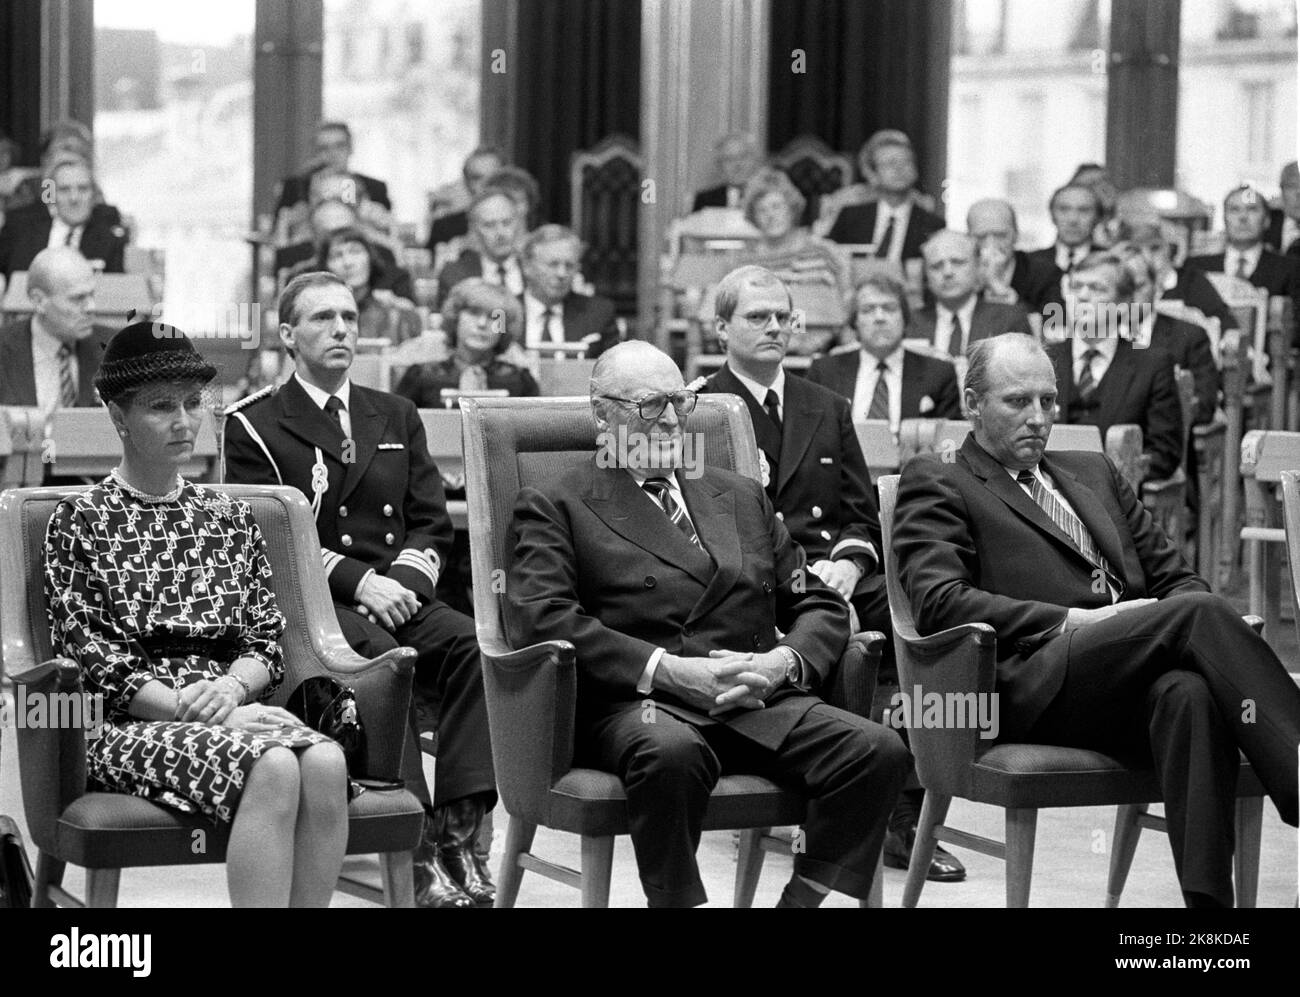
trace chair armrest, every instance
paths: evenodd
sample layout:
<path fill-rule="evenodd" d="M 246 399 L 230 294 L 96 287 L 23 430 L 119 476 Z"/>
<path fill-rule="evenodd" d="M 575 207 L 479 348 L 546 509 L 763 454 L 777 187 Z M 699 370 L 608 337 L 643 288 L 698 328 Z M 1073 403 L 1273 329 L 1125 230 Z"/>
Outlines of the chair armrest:
<path fill-rule="evenodd" d="M 480 644 L 487 709 L 498 789 L 511 815 L 540 824 L 546 823 L 549 810 L 548 791 L 555 781 L 570 769 L 573 759 L 577 676 L 575 647 L 567 641 L 547 641 L 516 650 L 490 649 Z"/>
<path fill-rule="evenodd" d="M 851 636 L 848 644 L 822 692 L 822 698 L 829 704 L 866 718 L 871 718 L 871 706 L 877 684 L 880 660 L 888 637 L 879 631 L 864 631 Z"/>
<path fill-rule="evenodd" d="M 84 694 L 79 666 L 68 657 L 56 657 L 13 675 L 16 714 L 14 718 L 20 757 L 20 777 L 25 814 L 30 834 L 37 847 L 45 851 L 54 849 L 57 822 L 63 810 L 86 792 L 86 743 L 87 727 L 95 737 L 100 732 L 92 725 L 103 722 L 102 703 L 95 708 Z M 30 727 L 27 721 L 34 716 L 28 704 L 39 701 L 45 704 L 45 723 Z"/>
<path fill-rule="evenodd" d="M 1258 635 L 1262 635 L 1265 623 L 1264 619 L 1255 615 L 1243 615 L 1243 621 Z"/>
<path fill-rule="evenodd" d="M 928 636 L 909 636 L 905 638 L 907 646 L 912 654 L 927 657 L 935 657 L 960 648 L 963 643 L 969 640 L 974 646 L 994 648 L 996 644 L 996 633 L 992 627 L 983 623 L 971 623 L 953 627 Z"/>

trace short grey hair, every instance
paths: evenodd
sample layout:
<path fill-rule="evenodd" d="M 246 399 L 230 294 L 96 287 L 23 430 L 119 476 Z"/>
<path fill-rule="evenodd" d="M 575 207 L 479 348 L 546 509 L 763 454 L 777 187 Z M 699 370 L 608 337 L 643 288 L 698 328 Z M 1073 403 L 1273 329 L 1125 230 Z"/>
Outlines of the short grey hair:
<path fill-rule="evenodd" d="M 1032 353 L 1048 356 L 1041 343 L 1034 336 L 1019 332 L 1011 332 L 986 338 L 971 343 L 967 350 L 968 363 L 963 389 L 973 391 L 979 399 L 985 397 L 989 389 L 989 365 L 999 346 L 1013 343 L 1024 347 Z M 1017 337 L 1014 341 L 1009 337 Z"/>

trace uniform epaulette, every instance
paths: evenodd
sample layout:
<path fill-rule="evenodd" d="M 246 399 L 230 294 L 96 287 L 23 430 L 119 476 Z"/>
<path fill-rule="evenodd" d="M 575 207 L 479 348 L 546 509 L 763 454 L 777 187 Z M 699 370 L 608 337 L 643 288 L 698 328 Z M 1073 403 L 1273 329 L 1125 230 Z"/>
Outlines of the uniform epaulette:
<path fill-rule="evenodd" d="M 265 397 L 267 397 L 275 393 L 278 387 L 276 384 L 269 384 L 253 393 L 232 403 L 224 409 L 224 413 L 228 416 L 240 410 Z"/>

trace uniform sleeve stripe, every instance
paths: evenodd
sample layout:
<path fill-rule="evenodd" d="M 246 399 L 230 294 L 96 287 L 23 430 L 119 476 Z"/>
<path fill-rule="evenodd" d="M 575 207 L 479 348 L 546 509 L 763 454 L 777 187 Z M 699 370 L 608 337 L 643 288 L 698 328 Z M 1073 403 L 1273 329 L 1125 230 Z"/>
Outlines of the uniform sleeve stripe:
<path fill-rule="evenodd" d="M 420 551 L 408 548 L 402 551 L 393 562 L 419 571 L 428 576 L 432 584 L 436 586 L 440 572 L 436 559 L 436 555 L 432 558 Z"/>
<path fill-rule="evenodd" d="M 868 554 L 879 563 L 879 555 L 872 543 L 853 539 L 841 541 L 833 547 L 830 553 L 830 559 L 835 559 L 846 554 L 854 554 L 863 553 Z"/>
<path fill-rule="evenodd" d="M 320 550 L 327 578 L 343 559 L 343 555 L 323 547 Z"/>

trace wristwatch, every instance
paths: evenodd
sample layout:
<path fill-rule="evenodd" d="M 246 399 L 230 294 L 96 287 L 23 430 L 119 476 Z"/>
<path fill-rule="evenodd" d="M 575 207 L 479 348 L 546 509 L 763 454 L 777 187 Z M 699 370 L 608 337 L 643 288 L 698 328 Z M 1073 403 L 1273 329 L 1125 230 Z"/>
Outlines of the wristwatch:
<path fill-rule="evenodd" d="M 793 649 L 785 645 L 777 645 L 776 650 L 781 652 L 787 663 L 785 674 L 786 681 L 793 686 L 800 686 L 803 677 L 800 659 Z"/>

